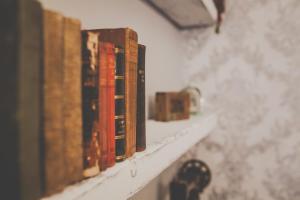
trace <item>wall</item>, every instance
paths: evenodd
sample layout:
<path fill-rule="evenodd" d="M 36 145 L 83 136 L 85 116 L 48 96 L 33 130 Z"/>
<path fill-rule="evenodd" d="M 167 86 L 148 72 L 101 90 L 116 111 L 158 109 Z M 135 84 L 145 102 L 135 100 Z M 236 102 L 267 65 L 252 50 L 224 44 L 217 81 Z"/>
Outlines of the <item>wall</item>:
<path fill-rule="evenodd" d="M 183 89 L 181 71 L 182 73 L 183 60 L 181 44 L 183 44 L 183 38 L 176 29 L 147 5 L 139 0 L 89 0 L 85 1 L 81 0 L 40 0 L 43 4 L 45 8 L 47 8 L 59 11 L 65 15 L 77 18 L 81 20 L 83 29 L 104 28 L 109 28 L 130 27 L 137 31 L 140 43 L 147 45 L 146 70 L 146 96 L 152 96 L 157 91 L 178 90 Z"/>
<path fill-rule="evenodd" d="M 207 103 L 211 106 L 222 110 L 219 119 L 217 129 L 205 141 L 200 143 L 159 177 L 156 180 L 156 188 L 153 190 L 153 182 L 150 189 L 160 195 L 156 199 L 167 199 L 168 185 L 172 176 L 183 161 L 193 157 L 196 157 L 208 163 L 213 173 L 213 181 L 201 197 L 202 200 L 300 200 L 300 91 L 300 1 L 296 0 L 250 0 L 236 1 L 230 0 L 228 7 L 228 14 L 221 35 L 214 35 L 211 29 L 192 31 L 182 33 L 186 40 L 185 52 L 187 52 L 185 63 L 185 83 L 195 85 L 201 88 Z M 138 196 L 140 197 L 149 192 L 146 188 Z"/>

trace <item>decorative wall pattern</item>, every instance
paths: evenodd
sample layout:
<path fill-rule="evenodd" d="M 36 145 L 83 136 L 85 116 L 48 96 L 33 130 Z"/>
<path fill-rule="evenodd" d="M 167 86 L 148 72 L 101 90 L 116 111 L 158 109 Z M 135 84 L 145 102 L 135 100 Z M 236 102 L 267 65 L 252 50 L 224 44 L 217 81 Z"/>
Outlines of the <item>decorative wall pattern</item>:
<path fill-rule="evenodd" d="M 207 200 L 300 200 L 300 19 L 300 0 L 231 0 L 229 2 L 227 19 L 221 31 L 221 35 L 212 35 L 212 30 L 199 30 L 191 32 L 184 32 L 183 36 L 187 38 L 186 45 L 186 84 L 195 85 L 201 88 L 208 105 L 217 109 L 221 109 L 218 128 L 211 136 L 191 150 L 192 154 L 207 162 L 213 171 L 213 181 L 201 198 Z"/>

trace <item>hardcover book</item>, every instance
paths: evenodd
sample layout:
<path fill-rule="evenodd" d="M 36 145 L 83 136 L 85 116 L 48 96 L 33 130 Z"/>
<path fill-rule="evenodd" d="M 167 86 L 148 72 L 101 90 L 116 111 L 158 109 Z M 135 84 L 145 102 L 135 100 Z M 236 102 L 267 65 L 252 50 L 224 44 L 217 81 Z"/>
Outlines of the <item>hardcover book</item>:
<path fill-rule="evenodd" d="M 0 0 L 0 19 L 1 23 L 0 34 L 0 91 L 1 95 L 0 102 L 0 119 L 1 123 L 0 128 L 1 135 L 0 144 L 0 158 L 1 162 L 0 169 L 0 175 L 1 195 L 2 199 L 16 199 L 20 200 L 35 199 L 39 199 L 41 194 L 40 155 L 40 150 L 41 98 L 41 82 L 42 78 L 41 73 L 42 57 L 43 53 L 42 44 L 43 14 L 41 6 L 37 1 L 32 1 L 10 0 Z"/>
<path fill-rule="evenodd" d="M 82 120 L 81 97 L 81 28 L 80 21 L 75 19 L 69 18 L 64 18 L 64 49 L 63 56 L 64 54 L 63 63 L 63 123 L 64 145 L 64 149 L 65 163 L 64 167 L 65 171 L 65 178 L 66 184 L 69 184 L 78 181 L 82 178 L 83 165 L 82 148 Z"/>
<path fill-rule="evenodd" d="M 44 21 L 44 48 L 43 89 L 43 105 L 42 109 L 43 117 L 43 135 L 44 153 L 42 162 L 44 166 L 43 176 L 44 180 L 44 190 L 46 195 L 51 194 L 63 189 L 65 182 L 65 171 L 64 146 L 63 121 L 63 114 L 62 110 L 63 104 L 63 37 L 63 16 L 55 12 L 46 10 L 43 17 Z"/>
<path fill-rule="evenodd" d="M 126 135 L 126 156 L 129 157 L 133 155 L 136 151 L 136 95 L 137 73 L 137 60 L 138 46 L 137 42 L 138 40 L 137 33 L 131 29 L 127 28 L 122 28 L 118 29 L 105 29 L 91 30 L 100 34 L 101 41 L 114 43 L 114 44 L 122 47 L 125 51 L 125 61 L 124 59 L 125 65 L 125 121 L 126 127 L 125 125 Z"/>
<path fill-rule="evenodd" d="M 189 94 L 185 92 L 160 92 L 156 93 L 156 120 L 159 121 L 168 121 L 179 120 L 188 119 L 189 117 L 189 109 L 190 103 Z"/>
<path fill-rule="evenodd" d="M 145 61 L 146 47 L 143 45 L 139 44 L 138 47 L 138 59 L 137 80 L 137 110 L 136 137 L 136 148 L 137 152 L 144 151 L 146 147 L 146 139 L 145 118 Z"/>
<path fill-rule="evenodd" d="M 115 158 L 117 162 L 124 160 L 126 157 L 126 145 L 125 124 L 125 71 L 125 63 L 124 61 L 125 57 L 125 53 L 123 48 L 119 46 L 115 48 L 116 69 L 115 72 L 115 145 L 116 151 Z"/>
<path fill-rule="evenodd" d="M 100 170 L 99 164 L 100 164 L 101 153 L 100 149 L 99 140 L 99 108 L 98 99 L 99 95 L 98 92 L 99 82 L 98 80 L 99 76 L 98 59 L 99 61 L 98 35 L 99 34 L 87 31 L 82 31 L 82 103 L 83 125 L 83 148 L 84 169 L 83 173 L 84 177 L 89 177 L 94 176 L 98 174 Z"/>

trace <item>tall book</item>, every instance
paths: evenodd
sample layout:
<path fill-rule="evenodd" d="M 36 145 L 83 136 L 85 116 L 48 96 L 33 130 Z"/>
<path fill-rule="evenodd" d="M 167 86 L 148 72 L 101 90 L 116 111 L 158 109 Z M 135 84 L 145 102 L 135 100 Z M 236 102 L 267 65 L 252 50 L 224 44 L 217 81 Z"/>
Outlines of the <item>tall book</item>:
<path fill-rule="evenodd" d="M 40 92 L 42 47 L 42 9 L 39 3 L 35 1 L 9 0 L 0 0 L 0 22 L 1 26 L 0 31 L 0 91 L 1 95 L 0 102 L 0 153 L 0 158 L 1 162 L 0 169 L 0 175 L 1 195 L 2 199 L 14 199 L 23 200 L 40 198 L 40 164 L 39 160 L 40 146 L 39 142 L 41 115 L 40 117 L 41 96 Z"/>
<path fill-rule="evenodd" d="M 43 166 L 44 182 L 44 191 L 46 195 L 51 194 L 63 189 L 65 182 L 65 171 L 64 148 L 63 121 L 63 114 L 62 110 L 63 104 L 63 49 L 63 16 L 55 12 L 46 10 L 44 13 L 44 65 L 43 72 L 44 76 L 43 87 L 43 96 L 44 98 L 42 110 L 43 114 L 43 131 L 44 155 L 42 156 L 44 167 Z"/>
<path fill-rule="evenodd" d="M 82 31 L 82 104 L 83 126 L 83 149 L 84 169 L 83 173 L 84 177 L 89 177 L 97 175 L 100 171 L 99 163 L 100 163 L 101 152 L 99 142 L 99 111 L 98 96 L 99 98 L 98 90 L 99 84 L 98 79 L 99 73 L 98 64 L 99 56 L 98 39 L 98 35 L 99 34 L 87 31 Z"/>
<path fill-rule="evenodd" d="M 69 18 L 64 18 L 64 43 L 63 50 L 64 48 L 63 56 L 64 54 L 63 61 L 63 130 L 64 138 L 65 174 L 65 178 L 66 184 L 69 184 L 78 181 L 82 178 L 83 165 L 82 146 L 82 120 L 81 97 L 81 28 L 80 21 L 75 19 Z"/>
<path fill-rule="evenodd" d="M 109 168 L 115 164 L 115 72 L 116 68 L 115 57 L 115 45 L 111 43 L 106 43 L 105 45 L 107 57 L 107 92 L 106 96 L 107 100 L 107 130 L 108 136 L 107 134 L 108 144 L 108 159 L 107 163 Z"/>
<path fill-rule="evenodd" d="M 145 61 L 146 47 L 143 45 L 139 44 L 138 47 L 138 59 L 137 80 L 137 112 L 136 135 L 136 148 L 137 152 L 144 151 L 146 147 L 146 140 L 145 119 Z"/>
<path fill-rule="evenodd" d="M 124 59 L 125 65 L 125 108 L 126 140 L 126 156 L 129 157 L 133 155 L 136 151 L 136 95 L 137 73 L 137 61 L 138 47 L 137 40 L 138 42 L 138 37 L 136 32 L 129 28 L 120 28 L 118 29 L 104 29 L 92 30 L 92 31 L 99 33 L 101 41 L 110 42 L 114 43 L 114 44 L 122 47 L 125 51 L 125 61 Z"/>
<path fill-rule="evenodd" d="M 116 151 L 115 158 L 117 162 L 122 161 L 126 158 L 126 145 L 125 124 L 125 63 L 124 58 L 125 60 L 125 53 L 124 48 L 120 47 L 121 46 L 116 46 L 115 51 L 116 66 L 115 73 L 115 145 Z"/>

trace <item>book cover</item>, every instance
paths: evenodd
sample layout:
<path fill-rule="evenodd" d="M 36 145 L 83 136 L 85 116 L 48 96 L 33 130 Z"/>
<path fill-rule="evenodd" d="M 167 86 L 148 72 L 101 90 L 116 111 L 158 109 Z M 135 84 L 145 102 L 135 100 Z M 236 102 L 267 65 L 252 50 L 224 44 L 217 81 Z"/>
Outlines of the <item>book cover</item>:
<path fill-rule="evenodd" d="M 145 120 L 145 63 L 146 47 L 143 45 L 139 44 L 138 47 L 138 58 L 137 79 L 137 112 L 136 117 L 137 121 L 136 126 L 136 148 L 137 152 L 144 151 L 146 147 L 146 127 Z"/>
<path fill-rule="evenodd" d="M 115 43 L 113 44 L 123 47 L 125 51 L 125 61 L 124 59 L 125 65 L 125 111 L 126 149 L 126 156 L 129 157 L 133 155 L 136 150 L 136 95 L 137 73 L 137 59 L 138 47 L 137 40 L 138 42 L 138 37 L 136 32 L 129 28 L 121 28 L 117 29 L 104 29 L 90 30 L 99 33 L 101 40 L 102 41 Z"/>
<path fill-rule="evenodd" d="M 45 10 L 43 18 L 44 20 L 44 62 L 43 73 L 44 77 L 43 84 L 43 106 L 42 110 L 43 114 L 43 131 L 44 155 L 42 156 L 44 168 L 43 174 L 44 182 L 44 190 L 46 195 L 48 195 L 56 192 L 62 190 L 65 184 L 65 173 L 64 146 L 63 121 L 63 114 L 62 109 L 63 103 L 63 16 L 53 11 Z"/>
<path fill-rule="evenodd" d="M 99 142 L 99 109 L 98 98 L 99 96 L 98 91 L 99 83 L 98 79 L 99 73 L 98 59 L 99 61 L 98 35 L 99 34 L 87 31 L 82 31 L 82 104 L 83 126 L 83 161 L 84 169 L 83 173 L 84 177 L 89 177 L 97 175 L 100 171 L 100 162 L 101 154 Z"/>
<path fill-rule="evenodd" d="M 125 57 L 125 53 L 124 48 L 120 47 L 121 46 L 116 46 L 115 51 L 116 66 L 115 75 L 115 144 L 116 152 L 115 156 L 117 162 L 123 161 L 126 157 L 126 145 L 125 124 L 125 60 L 124 62 Z"/>
<path fill-rule="evenodd" d="M 43 51 L 42 46 L 43 13 L 40 3 L 33 1 L 29 1 L 25 4 L 20 0 L 0 0 L 0 21 L 1 26 L 0 33 L 0 78 L 1 82 L 0 87 L 1 96 L 0 101 L 0 119 L 1 123 L 0 128 L 1 135 L 0 144 L 0 158 L 1 162 L 0 169 L 0 175 L 1 195 L 2 199 L 16 199 L 20 200 L 35 199 L 39 199 L 41 194 L 40 152 L 41 96 L 41 71 Z"/>
<path fill-rule="evenodd" d="M 82 146 L 82 120 L 81 97 L 81 25 L 79 20 L 64 17 L 64 49 L 63 56 L 64 54 L 63 63 L 63 130 L 64 138 L 65 174 L 65 178 L 66 184 L 74 183 L 82 178 L 83 165 Z"/>

